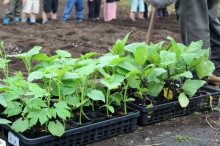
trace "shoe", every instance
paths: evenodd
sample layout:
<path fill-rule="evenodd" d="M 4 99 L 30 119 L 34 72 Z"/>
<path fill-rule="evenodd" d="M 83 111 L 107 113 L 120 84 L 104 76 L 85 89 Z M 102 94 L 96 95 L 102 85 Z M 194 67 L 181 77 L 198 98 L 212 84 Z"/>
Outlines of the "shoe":
<path fill-rule="evenodd" d="M 23 17 L 21 17 L 21 21 L 22 23 L 26 23 L 27 22 L 27 18 Z"/>
<path fill-rule="evenodd" d="M 48 22 L 48 19 L 42 19 L 42 24 L 44 24 Z"/>
<path fill-rule="evenodd" d="M 137 20 L 134 18 L 130 18 L 130 20 L 134 22 L 135 21 Z"/>
<path fill-rule="evenodd" d="M 19 20 L 20 22 L 20 18 L 16 17 L 15 16 L 14 21 L 18 22 Z"/>
<path fill-rule="evenodd" d="M 3 18 L 3 24 L 9 24 L 10 20 L 10 18 Z"/>
<path fill-rule="evenodd" d="M 160 16 L 156 16 L 156 18 L 158 21 L 161 17 Z"/>
<path fill-rule="evenodd" d="M 30 18 L 30 23 L 36 23 L 36 19 L 34 18 Z"/>
<path fill-rule="evenodd" d="M 213 74 L 209 74 L 208 78 L 208 82 L 211 84 L 218 85 L 220 85 L 220 77 L 216 76 Z"/>

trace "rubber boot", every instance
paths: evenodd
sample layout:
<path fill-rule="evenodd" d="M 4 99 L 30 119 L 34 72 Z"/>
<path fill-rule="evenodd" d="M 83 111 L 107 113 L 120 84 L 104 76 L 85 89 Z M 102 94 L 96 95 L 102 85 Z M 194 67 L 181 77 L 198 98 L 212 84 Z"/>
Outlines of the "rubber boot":
<path fill-rule="evenodd" d="M 14 21 L 18 22 L 19 20 L 20 22 L 20 18 L 16 17 L 15 16 Z"/>
<path fill-rule="evenodd" d="M 30 23 L 36 23 L 36 19 L 34 18 L 30 18 Z"/>
<path fill-rule="evenodd" d="M 21 22 L 26 23 L 27 22 L 27 18 L 23 17 L 21 18 Z"/>
<path fill-rule="evenodd" d="M 10 22 L 10 18 L 3 18 L 3 24 L 8 24 Z"/>

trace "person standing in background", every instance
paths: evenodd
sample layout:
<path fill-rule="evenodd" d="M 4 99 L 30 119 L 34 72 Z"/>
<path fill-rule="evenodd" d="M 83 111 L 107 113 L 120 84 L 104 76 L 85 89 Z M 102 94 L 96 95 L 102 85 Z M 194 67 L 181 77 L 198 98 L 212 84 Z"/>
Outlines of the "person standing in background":
<path fill-rule="evenodd" d="M 99 17 L 101 2 L 101 0 L 88 0 L 88 9 L 89 7 L 88 14 L 88 18 L 91 20 L 99 20 L 100 18 Z"/>
<path fill-rule="evenodd" d="M 67 0 L 66 3 L 64 11 L 62 18 L 63 22 L 64 21 L 70 20 L 68 19 L 70 18 L 73 7 L 75 6 L 75 21 L 80 22 L 83 20 L 84 6 L 84 1 L 82 0 Z"/>
<path fill-rule="evenodd" d="M 23 5 L 22 15 L 21 22 L 25 22 L 23 23 L 27 22 L 27 14 L 30 14 L 30 23 L 36 23 L 36 15 L 39 14 L 40 4 L 40 0 L 25 0 L 24 4 Z"/>
<path fill-rule="evenodd" d="M 161 8 L 157 9 L 156 19 L 161 19 L 162 17 L 161 18 L 161 13 L 162 11 L 163 18 L 168 18 L 169 14 L 166 7 L 165 8 Z"/>
<path fill-rule="evenodd" d="M 43 5 L 42 20 L 42 24 L 44 24 L 49 21 L 48 20 L 47 14 L 50 13 L 51 17 L 51 20 L 57 20 L 57 14 L 58 4 L 58 0 L 43 0 Z"/>
<path fill-rule="evenodd" d="M 136 13 L 138 8 L 139 8 L 138 18 L 140 19 L 144 19 L 145 6 L 144 5 L 144 0 L 131 0 L 131 5 L 130 20 L 132 21 L 136 21 L 135 14 Z"/>
<path fill-rule="evenodd" d="M 15 21 L 20 21 L 21 14 L 22 8 L 22 1 L 24 4 L 25 0 L 4 0 L 3 3 L 4 6 L 8 6 L 7 7 L 3 15 L 3 24 L 8 24 L 12 18 Z"/>
<path fill-rule="evenodd" d="M 117 7 L 117 1 L 119 0 L 103 0 L 104 6 L 104 21 L 110 21 L 114 19 L 116 19 Z"/>

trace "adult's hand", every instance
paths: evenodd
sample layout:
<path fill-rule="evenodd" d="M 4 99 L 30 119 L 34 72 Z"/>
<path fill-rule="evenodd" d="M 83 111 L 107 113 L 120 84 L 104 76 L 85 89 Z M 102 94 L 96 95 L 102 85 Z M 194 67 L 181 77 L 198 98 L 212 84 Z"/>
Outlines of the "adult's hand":
<path fill-rule="evenodd" d="M 150 4 L 156 8 L 164 8 L 169 5 L 176 2 L 176 0 L 148 0 L 146 1 L 150 3 Z"/>

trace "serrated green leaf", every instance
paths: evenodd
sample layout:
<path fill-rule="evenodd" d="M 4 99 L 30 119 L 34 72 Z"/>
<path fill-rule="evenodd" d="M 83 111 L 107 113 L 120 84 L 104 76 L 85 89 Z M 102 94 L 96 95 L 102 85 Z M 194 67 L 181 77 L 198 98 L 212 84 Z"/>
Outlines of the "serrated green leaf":
<path fill-rule="evenodd" d="M 201 61 L 197 66 L 196 64 L 196 72 L 198 76 L 200 79 L 207 76 L 214 71 L 215 67 L 213 63 L 209 61 L 203 61 L 205 60 Z"/>
<path fill-rule="evenodd" d="M 116 55 L 123 54 L 125 50 L 124 49 L 124 45 L 122 41 L 121 40 L 117 40 L 117 41 L 113 47 L 113 50 L 114 54 L 112 55 Z"/>
<path fill-rule="evenodd" d="M 28 107 L 32 109 L 41 109 L 42 107 L 46 107 L 48 106 L 44 103 L 46 102 L 44 101 L 40 98 L 28 98 L 24 100 L 26 101 L 25 102 Z"/>
<path fill-rule="evenodd" d="M 65 129 L 63 125 L 57 120 L 56 119 L 56 124 L 54 121 L 50 121 L 48 127 L 48 129 L 52 135 L 56 136 L 60 136 L 59 137 L 63 135 L 65 131 Z"/>
<path fill-rule="evenodd" d="M 206 82 L 207 81 L 197 80 L 188 80 L 183 84 L 182 89 L 183 89 L 185 94 L 189 95 L 189 97 L 191 97 L 196 93 L 199 88 L 203 86 Z"/>
<path fill-rule="evenodd" d="M 41 125 L 42 125 L 48 121 L 52 116 L 51 117 L 51 113 L 50 113 L 48 108 L 45 108 L 37 110 L 35 109 L 30 111 L 30 112 L 27 117 L 30 118 L 30 124 L 31 126 L 36 125 L 38 120 L 40 121 Z"/>
<path fill-rule="evenodd" d="M 54 106 L 56 108 L 52 109 L 51 108 L 52 112 L 54 112 L 61 118 L 65 120 L 66 120 L 67 116 L 69 119 L 71 117 L 71 113 L 69 112 L 70 108 L 67 106 L 66 102 L 58 102 L 60 103 L 55 103 Z M 53 114 L 54 116 L 54 113 Z"/>
<path fill-rule="evenodd" d="M 178 99 L 181 106 L 183 108 L 187 107 L 189 103 L 189 100 L 185 94 L 186 93 L 180 93 L 179 98 Z"/>
<path fill-rule="evenodd" d="M 22 110 L 21 105 L 19 102 L 14 101 L 10 101 L 8 104 L 6 109 L 3 113 L 7 115 L 9 116 L 7 117 L 9 117 L 20 114 Z"/>
<path fill-rule="evenodd" d="M 32 57 L 34 55 L 39 54 L 39 50 L 40 51 L 42 47 L 40 46 L 34 46 L 34 48 L 32 48 L 32 49 L 28 51 L 26 55 L 29 57 Z"/>
<path fill-rule="evenodd" d="M 29 127 L 29 121 L 27 119 L 23 120 L 21 119 L 23 118 L 20 118 L 13 123 L 11 128 L 16 132 L 22 132 L 26 131 Z"/>
<path fill-rule="evenodd" d="M 194 42 L 192 41 L 190 45 L 188 46 L 187 51 L 193 53 L 197 53 L 199 49 L 200 50 L 201 49 L 203 45 L 203 41 L 201 39 L 200 41 Z"/>
<path fill-rule="evenodd" d="M 96 90 L 92 90 L 91 93 L 87 94 L 87 96 L 91 99 L 95 101 L 101 100 L 102 101 L 105 103 L 105 98 L 104 94 L 100 91 Z"/>
<path fill-rule="evenodd" d="M 194 59 L 196 55 L 196 53 L 182 53 L 181 56 L 182 56 L 184 60 L 187 65 L 190 65 Z"/>
<path fill-rule="evenodd" d="M 159 54 L 158 54 L 151 52 L 150 52 L 148 56 L 149 58 L 150 63 L 153 64 L 158 65 L 160 62 L 160 58 Z"/>

